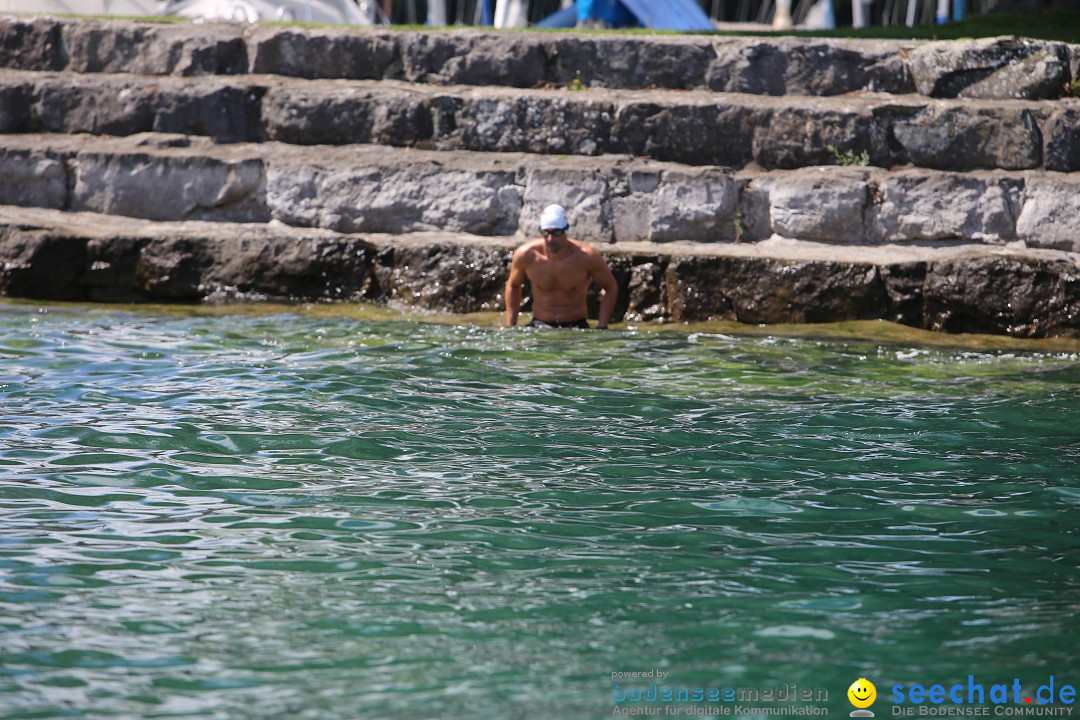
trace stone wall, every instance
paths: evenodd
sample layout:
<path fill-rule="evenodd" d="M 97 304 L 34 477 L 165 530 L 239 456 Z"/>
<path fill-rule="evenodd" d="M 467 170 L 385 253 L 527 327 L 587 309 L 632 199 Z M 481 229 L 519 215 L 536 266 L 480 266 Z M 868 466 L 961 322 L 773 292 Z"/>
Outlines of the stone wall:
<path fill-rule="evenodd" d="M 217 222 L 162 222 L 43 209 L 0 207 L 0 288 L 10 295 L 48 299 L 105 302 L 192 302 L 204 299 L 242 301 L 319 299 L 375 302 L 460 313 L 501 310 L 502 290 L 514 241 L 462 237 L 455 233 L 423 232 L 406 235 L 356 235 L 278 225 Z M 1080 277 L 1075 261 L 1056 252 L 1004 248 L 976 253 L 967 247 L 867 251 L 863 248 L 837 249 L 816 243 L 775 239 L 755 244 L 621 243 L 604 249 L 621 289 L 617 314 L 627 320 L 673 322 L 718 319 L 752 323 L 804 323 L 878 318 L 948 332 L 989 332 L 1025 337 L 1080 336 Z"/>
<path fill-rule="evenodd" d="M 640 241 L 755 242 L 775 235 L 852 246 L 934 242 L 1001 244 L 1020 241 L 1027 245 L 1080 252 L 1080 173 L 973 171 L 886 170 L 873 167 L 812 167 L 772 172 L 664 163 L 627 156 L 567 157 L 552 165 L 529 154 L 411 151 L 407 153 L 377 145 L 300 148 L 282 143 L 216 145 L 205 138 L 152 134 L 113 138 L 31 134 L 0 136 L 0 203 L 162 220 L 279 221 L 296 227 L 317 227 L 348 233 L 406 234 L 419 231 L 444 230 L 484 236 L 523 236 L 533 232 L 541 208 L 555 201 L 571 206 L 575 237 L 594 243 Z"/>
<path fill-rule="evenodd" d="M 1012 38 L 933 43 L 692 36 L 262 27 L 0 17 L 0 294 L 69 299 L 187 301 L 209 298 L 359 299 L 454 311 L 500 308 L 510 249 L 533 233 L 540 208 L 555 201 L 570 208 L 573 234 L 606 252 L 621 286 L 619 313 L 629 319 L 669 321 L 721 318 L 756 323 L 878 318 L 947 331 L 1077 335 L 1080 228 L 1080 101 L 1067 92 L 1080 70 L 1080 47 Z"/>

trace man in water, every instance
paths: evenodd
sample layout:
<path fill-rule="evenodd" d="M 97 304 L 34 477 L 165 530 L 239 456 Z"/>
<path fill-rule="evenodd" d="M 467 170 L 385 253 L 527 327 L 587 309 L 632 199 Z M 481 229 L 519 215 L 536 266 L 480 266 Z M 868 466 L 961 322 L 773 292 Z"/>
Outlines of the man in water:
<path fill-rule="evenodd" d="M 509 277 L 505 289 L 507 326 L 516 326 L 522 300 L 522 286 L 527 278 L 531 285 L 533 318 L 528 327 L 588 329 L 586 295 L 591 282 L 595 282 L 602 291 L 597 327 L 605 330 L 613 312 L 618 292 L 617 284 L 605 259 L 597 251 L 567 235 L 569 225 L 565 209 L 558 205 L 550 205 L 541 214 L 540 225 L 541 238 L 525 243 L 514 252 Z"/>

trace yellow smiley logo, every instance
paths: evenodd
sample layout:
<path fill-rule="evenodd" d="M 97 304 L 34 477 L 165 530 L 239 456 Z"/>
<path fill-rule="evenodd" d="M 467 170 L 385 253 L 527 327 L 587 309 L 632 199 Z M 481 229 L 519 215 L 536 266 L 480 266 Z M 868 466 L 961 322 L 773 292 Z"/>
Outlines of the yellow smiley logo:
<path fill-rule="evenodd" d="M 876 688 L 872 683 L 864 678 L 860 678 L 849 687 L 847 695 L 851 704 L 857 708 L 864 709 L 873 704 L 876 698 Z"/>

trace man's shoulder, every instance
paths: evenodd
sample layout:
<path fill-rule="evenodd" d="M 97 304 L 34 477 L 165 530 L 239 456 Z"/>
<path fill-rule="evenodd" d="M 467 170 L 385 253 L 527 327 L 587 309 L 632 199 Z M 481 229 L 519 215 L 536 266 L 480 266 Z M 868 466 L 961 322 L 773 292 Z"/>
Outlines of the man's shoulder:
<path fill-rule="evenodd" d="M 581 262 L 592 267 L 597 267 L 601 265 L 606 265 L 607 261 L 602 253 L 590 245 L 581 241 L 573 240 L 572 241 L 578 249 Z"/>
<path fill-rule="evenodd" d="M 593 256 L 599 256 L 600 254 L 597 250 L 590 245 L 582 241 L 571 238 L 571 242 L 577 247 L 579 251 L 586 255 Z"/>
<path fill-rule="evenodd" d="M 531 265 L 540 253 L 540 247 L 543 241 L 531 240 L 517 247 L 513 254 L 513 263 L 517 265 Z"/>
<path fill-rule="evenodd" d="M 541 239 L 534 239 L 521 244 L 515 251 L 514 255 L 524 255 L 533 253 L 539 250 L 542 246 L 544 241 Z"/>

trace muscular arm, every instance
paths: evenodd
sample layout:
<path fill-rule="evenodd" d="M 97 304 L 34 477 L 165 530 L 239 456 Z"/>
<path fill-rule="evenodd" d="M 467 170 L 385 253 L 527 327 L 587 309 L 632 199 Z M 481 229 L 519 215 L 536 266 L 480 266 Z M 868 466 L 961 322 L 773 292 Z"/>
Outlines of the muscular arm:
<path fill-rule="evenodd" d="M 522 300 L 522 287 L 526 279 L 525 261 L 524 254 L 519 250 L 514 252 L 510 270 L 510 274 L 505 287 L 504 294 L 506 309 L 506 325 L 510 327 L 516 326 Z"/>
<path fill-rule="evenodd" d="M 589 274 L 602 291 L 598 319 L 598 328 L 606 328 L 613 313 L 618 295 L 618 285 L 605 259 L 599 253 L 595 253 L 590 258 Z"/>

